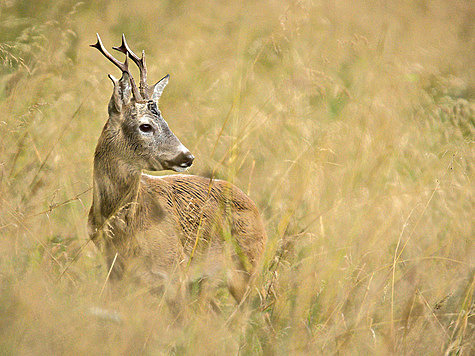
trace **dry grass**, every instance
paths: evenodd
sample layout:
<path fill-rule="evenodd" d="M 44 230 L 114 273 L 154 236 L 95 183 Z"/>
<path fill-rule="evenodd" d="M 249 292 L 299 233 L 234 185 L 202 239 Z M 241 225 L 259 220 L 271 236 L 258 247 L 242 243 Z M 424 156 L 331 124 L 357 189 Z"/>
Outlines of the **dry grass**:
<path fill-rule="evenodd" d="M 474 154 L 474 10 L 472 1 L 269 1 L 129 1 L 125 4 L 106 0 L 93 2 L 4 0 L 0 2 L 0 133 L 0 354 L 326 354 L 330 353 L 359 354 L 473 354 L 474 350 Z M 150 79 L 171 73 L 171 82 L 161 100 L 161 109 L 174 132 L 198 159 L 189 173 L 205 175 L 214 170 L 249 193 L 263 212 L 269 236 L 266 257 L 255 287 L 238 312 L 225 289 L 213 300 L 223 311 L 215 314 L 196 294 L 184 303 L 178 316 L 161 299 L 127 285 L 121 297 L 112 297 L 107 288 L 102 292 L 108 271 L 92 243 L 87 243 L 86 216 L 91 199 L 92 154 L 106 115 L 107 104 L 112 89 L 105 73 L 118 71 L 87 45 L 94 42 L 95 31 L 101 33 L 106 44 L 119 44 L 121 32 L 126 33 L 133 48 L 147 50 Z"/>

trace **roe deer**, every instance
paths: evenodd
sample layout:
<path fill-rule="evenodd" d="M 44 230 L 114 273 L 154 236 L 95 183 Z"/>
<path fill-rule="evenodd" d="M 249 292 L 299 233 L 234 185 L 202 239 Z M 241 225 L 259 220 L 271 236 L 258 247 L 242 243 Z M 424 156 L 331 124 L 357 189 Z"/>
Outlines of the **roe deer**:
<path fill-rule="evenodd" d="M 105 254 L 111 273 L 111 278 L 119 279 L 127 272 L 152 287 L 162 284 L 161 280 L 171 278 L 174 272 L 182 270 L 196 277 L 226 282 L 230 292 L 237 301 L 241 300 L 263 251 L 266 240 L 266 233 L 261 218 L 253 201 L 231 183 L 192 175 L 177 174 L 157 177 L 145 174 L 141 170 L 170 170 L 182 172 L 192 165 L 194 157 L 172 132 L 157 107 L 157 103 L 169 79 L 168 74 L 152 87 L 148 87 L 144 51 L 141 58 L 130 50 L 123 35 L 121 47 L 112 47 L 126 55 L 125 62 L 120 62 L 105 49 L 98 34 L 97 43 L 91 46 L 96 48 L 122 71 L 122 78 L 118 80 L 110 75 L 114 88 L 108 107 L 109 117 L 103 129 L 95 151 L 93 181 L 93 200 L 89 215 L 89 236 Z M 128 67 L 128 57 L 138 66 L 140 73 L 140 84 L 138 89 Z"/>

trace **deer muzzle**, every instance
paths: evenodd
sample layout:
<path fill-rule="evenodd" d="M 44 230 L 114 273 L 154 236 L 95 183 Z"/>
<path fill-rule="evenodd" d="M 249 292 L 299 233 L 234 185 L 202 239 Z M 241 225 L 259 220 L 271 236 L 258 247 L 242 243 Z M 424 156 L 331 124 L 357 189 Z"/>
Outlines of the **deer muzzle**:
<path fill-rule="evenodd" d="M 191 166 L 194 160 L 194 157 L 189 150 L 182 146 L 182 150 L 173 158 L 168 160 L 165 160 L 165 164 L 168 168 L 178 172 L 182 172 L 184 171 Z"/>

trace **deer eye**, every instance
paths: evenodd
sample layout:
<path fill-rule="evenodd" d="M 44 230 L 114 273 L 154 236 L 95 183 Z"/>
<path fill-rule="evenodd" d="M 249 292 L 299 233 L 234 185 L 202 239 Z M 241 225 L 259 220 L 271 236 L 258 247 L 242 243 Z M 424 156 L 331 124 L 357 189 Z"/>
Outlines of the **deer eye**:
<path fill-rule="evenodd" d="M 149 133 L 153 131 L 153 127 L 151 125 L 147 124 L 143 124 L 139 126 L 140 131 L 144 132 L 145 133 Z"/>

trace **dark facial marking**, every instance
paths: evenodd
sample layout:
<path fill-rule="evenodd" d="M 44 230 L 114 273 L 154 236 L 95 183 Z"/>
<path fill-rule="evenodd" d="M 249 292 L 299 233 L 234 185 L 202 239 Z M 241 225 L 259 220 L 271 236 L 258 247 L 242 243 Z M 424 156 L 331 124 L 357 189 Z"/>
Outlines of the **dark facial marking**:
<path fill-rule="evenodd" d="M 150 101 L 147 103 L 147 107 L 150 112 L 155 116 L 158 117 L 159 115 L 158 109 L 156 103 L 154 101 Z"/>

